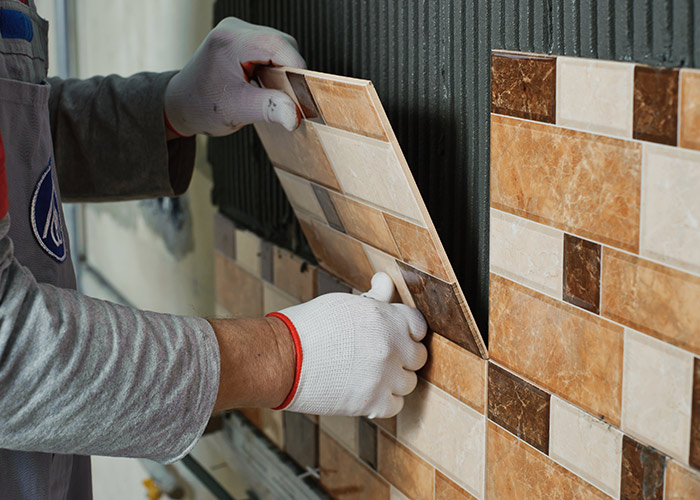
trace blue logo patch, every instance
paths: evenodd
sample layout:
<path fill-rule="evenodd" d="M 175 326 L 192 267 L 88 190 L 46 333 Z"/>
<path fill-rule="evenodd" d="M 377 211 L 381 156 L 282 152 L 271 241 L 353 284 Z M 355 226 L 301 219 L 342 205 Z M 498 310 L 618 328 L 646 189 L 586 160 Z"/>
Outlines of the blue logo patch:
<path fill-rule="evenodd" d="M 31 223 L 34 234 L 41 247 L 57 262 L 64 262 L 67 255 L 63 227 L 58 199 L 54 184 L 52 173 L 52 161 L 49 159 L 49 164 L 42 173 L 36 186 L 31 203 Z"/>

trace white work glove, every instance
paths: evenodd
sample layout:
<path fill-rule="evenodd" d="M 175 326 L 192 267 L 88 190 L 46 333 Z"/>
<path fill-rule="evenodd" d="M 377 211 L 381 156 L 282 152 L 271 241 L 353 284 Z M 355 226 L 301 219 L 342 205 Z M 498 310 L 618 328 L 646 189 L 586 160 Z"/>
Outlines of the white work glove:
<path fill-rule="evenodd" d="M 284 320 L 295 338 L 297 350 L 297 374 L 294 387 L 280 409 L 311 414 L 356 416 L 367 416 L 371 418 L 388 418 L 397 414 L 403 407 L 404 397 L 413 391 L 417 383 L 416 371 L 424 365 L 427 359 L 427 349 L 420 342 L 426 334 L 427 325 L 420 312 L 405 305 L 388 303 L 393 294 L 394 284 L 386 273 L 377 273 L 372 280 L 372 289 L 362 296 L 339 293 L 323 295 L 309 302 L 270 314 Z"/>
<path fill-rule="evenodd" d="M 170 80 L 165 93 L 165 114 L 172 131 L 182 136 L 189 136 L 199 133 L 215 136 L 227 135 L 250 123 L 263 121 L 279 123 L 290 131 L 299 126 L 301 117 L 293 100 L 283 92 L 276 90 L 262 89 L 250 83 L 257 65 L 271 65 L 305 68 L 305 62 L 298 52 L 298 45 L 293 37 L 271 28 L 250 24 L 236 18 L 225 18 L 211 31 L 186 66 Z"/>

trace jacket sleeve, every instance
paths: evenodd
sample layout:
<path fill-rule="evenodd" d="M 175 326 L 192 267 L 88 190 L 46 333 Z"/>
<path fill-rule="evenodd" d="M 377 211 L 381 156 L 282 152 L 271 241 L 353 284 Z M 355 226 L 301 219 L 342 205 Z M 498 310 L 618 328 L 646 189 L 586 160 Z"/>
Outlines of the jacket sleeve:
<path fill-rule="evenodd" d="M 146 312 L 87 297 L 73 291 L 37 283 L 30 272 L 14 259 L 12 242 L 8 235 L 10 215 L 0 220 L 0 449 L 68 454 L 140 457 L 166 462 L 178 460 L 189 452 L 203 432 L 214 406 L 219 382 L 219 347 L 211 325 L 206 320 Z"/>
<path fill-rule="evenodd" d="M 166 87 L 175 72 L 165 73 L 141 73 L 125 78 L 113 75 L 82 80 L 52 78 L 50 100 L 51 128 L 60 187 L 64 201 L 104 201 L 180 195 L 186 191 L 193 172 L 195 149 L 194 137 L 166 141 L 164 118 L 164 96 Z"/>

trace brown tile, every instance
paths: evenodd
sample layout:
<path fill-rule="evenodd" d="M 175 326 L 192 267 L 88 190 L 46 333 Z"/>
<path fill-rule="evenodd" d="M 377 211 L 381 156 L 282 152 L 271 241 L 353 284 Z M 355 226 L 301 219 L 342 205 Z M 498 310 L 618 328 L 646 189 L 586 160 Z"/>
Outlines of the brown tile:
<path fill-rule="evenodd" d="M 642 152 L 641 144 L 502 116 L 491 116 L 491 206 L 495 208 L 630 251 L 637 251 L 639 238 L 640 193 Z"/>
<path fill-rule="evenodd" d="M 599 244 L 578 238 L 565 233 L 564 241 L 563 300 L 592 312 L 598 314 L 600 309 L 600 278 L 601 248 Z"/>
<path fill-rule="evenodd" d="M 284 451 L 305 470 L 308 467 L 314 468 L 318 467 L 318 424 L 309 419 L 303 414 L 292 412 L 284 412 L 284 432 L 285 438 Z"/>
<path fill-rule="evenodd" d="M 397 417 L 392 417 L 387 419 L 374 419 L 374 421 L 378 427 L 382 429 L 392 436 L 396 436 L 397 430 Z"/>
<path fill-rule="evenodd" d="M 624 434 L 622 447 L 621 500 L 663 500 L 665 457 L 654 449 L 641 444 Z"/>
<path fill-rule="evenodd" d="M 381 475 L 402 492 L 411 498 L 417 500 L 432 500 L 434 488 L 434 469 L 393 438 L 380 431 L 378 443 L 378 470 Z"/>
<path fill-rule="evenodd" d="M 623 328 L 574 307 L 541 294 L 491 273 L 490 281 L 489 330 L 490 334 L 489 355 L 493 360 L 606 421 L 616 425 L 620 425 L 623 358 Z"/>
<path fill-rule="evenodd" d="M 254 125 L 260 139 L 272 163 L 280 168 L 334 189 L 339 189 L 339 185 L 331 166 L 312 123 L 302 121 L 301 125 L 293 132 L 286 131 L 281 125 L 259 122 Z"/>
<path fill-rule="evenodd" d="M 327 125 L 388 142 L 387 136 L 378 114 L 371 100 L 368 89 L 370 84 L 366 82 L 350 83 L 307 75 L 306 80 L 310 88 Z"/>
<path fill-rule="evenodd" d="M 312 184 L 313 191 L 325 216 L 327 222 L 332 228 L 342 232 L 346 232 L 345 228 L 342 221 L 339 216 L 334 203 L 328 190 L 315 184 Z"/>
<path fill-rule="evenodd" d="M 530 446 L 510 434 L 504 429 L 489 421 L 487 425 L 486 490 L 485 498 L 492 500 L 550 500 L 554 499 L 569 500 L 610 499 L 607 495 Z"/>
<path fill-rule="evenodd" d="M 348 234 L 366 243 L 392 255 L 398 258 L 399 254 L 393 238 L 381 211 L 367 205 L 345 197 L 339 194 L 331 192 L 331 196 L 338 213 Z"/>
<path fill-rule="evenodd" d="M 688 469 L 674 461 L 668 460 L 666 469 L 665 488 L 664 500 L 679 500 L 700 499 L 700 473 Z"/>
<path fill-rule="evenodd" d="M 275 248 L 273 252 L 273 284 L 301 302 L 305 302 L 313 299 L 316 295 L 316 266 L 311 265 L 303 259 L 284 249 Z"/>
<path fill-rule="evenodd" d="M 484 414 L 484 398 L 486 361 L 480 358 L 440 335 L 429 333 L 425 342 L 429 354 L 427 362 L 419 374 L 429 382 L 480 412 Z"/>
<path fill-rule="evenodd" d="M 493 52 L 491 56 L 491 112 L 550 123 L 555 123 L 556 115 L 556 58 L 521 54 Z"/>
<path fill-rule="evenodd" d="M 485 358 L 486 351 L 477 328 L 456 284 L 450 284 L 414 268 L 403 262 L 397 261 L 403 277 L 417 307 L 424 316 L 431 330 L 445 337 L 480 357 Z"/>
<path fill-rule="evenodd" d="M 373 471 L 347 451 L 324 431 L 320 431 L 319 438 L 319 453 L 321 486 L 334 498 L 365 500 L 366 499 L 389 500 L 390 496 L 390 486 Z"/>
<path fill-rule="evenodd" d="M 700 359 L 694 358 L 693 390 L 691 416 L 691 425 L 690 446 L 689 463 L 700 470 Z"/>
<path fill-rule="evenodd" d="M 681 82 L 680 111 L 680 147 L 700 150 L 700 71 L 696 70 L 682 69 L 680 77 Z"/>
<path fill-rule="evenodd" d="M 633 138 L 670 145 L 676 145 L 677 138 L 678 82 L 678 70 L 672 69 L 655 68 L 643 66 L 636 66 L 634 77 L 634 97 Z"/>
<path fill-rule="evenodd" d="M 216 300 L 236 317 L 261 317 L 263 313 L 263 282 L 258 278 L 248 273 L 222 254 L 216 250 L 215 254 Z"/>
<path fill-rule="evenodd" d="M 667 342 L 700 355 L 700 278 L 627 254 L 606 247 L 603 252 L 602 286 L 603 292 L 601 311 L 602 315 Z"/>
<path fill-rule="evenodd" d="M 308 120 L 324 124 L 325 122 L 319 111 L 313 96 L 309 88 L 304 75 L 288 71 L 286 71 L 287 77 L 295 95 L 300 108 L 304 117 Z"/>
<path fill-rule="evenodd" d="M 378 432 L 377 427 L 374 422 L 366 418 L 363 417 L 358 419 L 358 456 L 373 468 L 377 469 L 377 440 Z"/>
<path fill-rule="evenodd" d="M 317 286 L 316 291 L 317 295 L 323 295 L 329 293 L 352 293 L 352 288 L 325 271 L 321 269 L 317 269 Z"/>
<path fill-rule="evenodd" d="M 387 223 L 396 243 L 402 260 L 415 267 L 444 281 L 450 281 L 455 278 L 449 276 L 428 229 L 418 226 L 407 221 L 388 214 L 384 214 Z"/>
<path fill-rule="evenodd" d="M 236 245 L 235 234 L 236 236 L 235 226 L 232 221 L 222 214 L 217 212 L 214 217 L 214 248 L 230 259 L 236 260 Z"/>
<path fill-rule="evenodd" d="M 475 497 L 452 481 L 437 470 L 436 469 L 435 486 L 435 500 L 476 500 L 476 497 Z"/>

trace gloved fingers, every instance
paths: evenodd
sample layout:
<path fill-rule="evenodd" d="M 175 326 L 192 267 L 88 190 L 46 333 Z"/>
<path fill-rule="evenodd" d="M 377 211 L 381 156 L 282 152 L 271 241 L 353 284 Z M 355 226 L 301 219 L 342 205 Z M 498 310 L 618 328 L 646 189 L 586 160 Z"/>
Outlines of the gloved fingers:
<path fill-rule="evenodd" d="M 279 33 L 263 32 L 265 31 L 248 36 L 244 46 L 240 48 L 239 57 L 241 64 L 252 61 L 268 61 L 277 66 L 284 66 L 303 69 L 306 68 L 306 63 L 294 45 L 286 38 Z"/>
<path fill-rule="evenodd" d="M 415 372 L 403 369 L 401 369 L 393 388 L 393 394 L 400 396 L 406 396 L 412 392 L 415 388 L 417 384 L 417 376 Z"/>
<path fill-rule="evenodd" d="M 391 278 L 385 272 L 378 272 L 372 277 L 370 290 L 362 295 L 364 297 L 371 298 L 383 302 L 389 302 L 393 296 L 395 287 Z"/>
<path fill-rule="evenodd" d="M 287 95 L 283 92 L 272 89 L 264 89 L 258 88 L 252 85 L 247 85 L 241 97 L 247 105 L 240 109 L 236 119 L 241 124 L 260 122 L 277 123 L 281 125 L 289 131 L 295 130 L 299 125 L 301 121 L 301 116 L 294 101 Z"/>
<path fill-rule="evenodd" d="M 416 371 L 422 368 L 425 364 L 428 357 L 427 348 L 421 342 L 412 342 L 402 345 L 401 351 L 403 366 L 406 370 Z"/>
<path fill-rule="evenodd" d="M 404 398 L 401 396 L 397 396 L 393 394 L 389 394 L 384 400 L 380 406 L 369 413 L 368 418 L 372 419 L 377 418 L 390 418 L 398 414 L 403 409 L 404 403 Z"/>
<path fill-rule="evenodd" d="M 428 326 L 426 321 L 422 314 L 416 309 L 403 304 L 392 304 L 392 306 L 398 309 L 407 321 L 410 338 L 418 342 L 421 341 L 425 336 L 427 334 Z"/>

